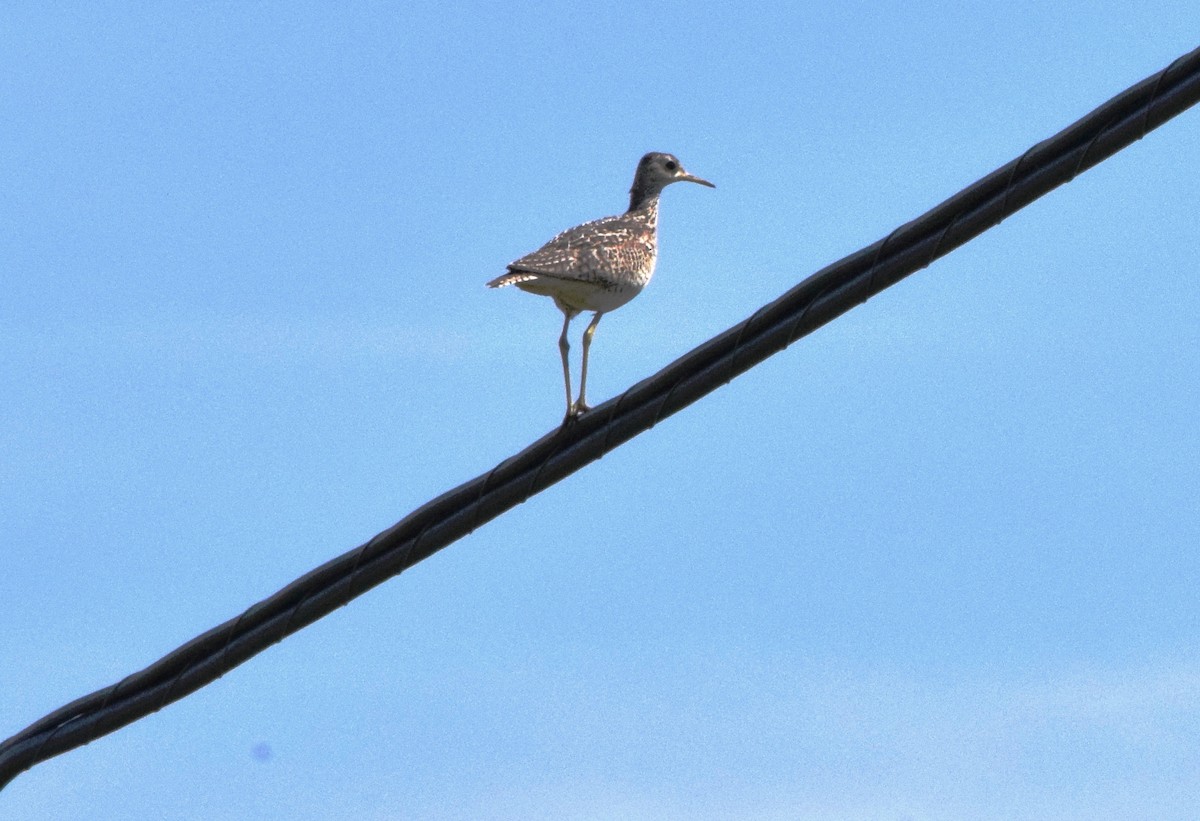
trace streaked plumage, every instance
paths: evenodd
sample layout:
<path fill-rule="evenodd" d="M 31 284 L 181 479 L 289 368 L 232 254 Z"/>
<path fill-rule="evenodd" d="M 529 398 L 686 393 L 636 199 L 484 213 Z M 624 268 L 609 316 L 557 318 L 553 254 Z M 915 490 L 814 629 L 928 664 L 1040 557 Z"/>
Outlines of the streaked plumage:
<path fill-rule="evenodd" d="M 663 188 L 674 182 L 689 181 L 712 187 L 711 183 L 687 173 L 673 155 L 654 152 L 644 156 L 639 163 L 631 190 L 630 207 L 625 213 L 596 220 L 563 231 L 539 249 L 509 264 L 507 273 L 486 284 L 494 288 L 512 285 L 532 293 L 551 297 L 564 315 L 563 331 L 559 341 L 567 399 L 567 419 L 589 409 L 585 399 L 588 354 L 591 340 L 600 317 L 632 300 L 651 279 L 657 259 L 657 224 L 659 197 Z M 573 403 L 569 369 L 567 333 L 571 320 L 582 311 L 594 311 L 595 315 L 584 334 L 579 399 Z"/>

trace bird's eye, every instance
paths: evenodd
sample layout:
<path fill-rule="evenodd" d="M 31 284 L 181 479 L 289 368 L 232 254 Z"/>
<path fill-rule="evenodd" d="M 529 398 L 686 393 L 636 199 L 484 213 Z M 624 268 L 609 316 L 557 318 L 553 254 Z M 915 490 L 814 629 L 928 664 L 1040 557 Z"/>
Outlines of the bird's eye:
<path fill-rule="evenodd" d="M 665 168 L 669 171 L 674 171 L 678 169 L 678 164 L 674 161 L 667 161 L 665 164 Z"/>

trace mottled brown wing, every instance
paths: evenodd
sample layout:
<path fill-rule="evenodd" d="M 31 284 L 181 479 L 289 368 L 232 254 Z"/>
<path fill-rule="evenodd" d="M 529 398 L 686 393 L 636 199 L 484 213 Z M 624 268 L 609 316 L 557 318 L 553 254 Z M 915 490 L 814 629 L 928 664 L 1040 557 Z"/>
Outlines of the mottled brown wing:
<path fill-rule="evenodd" d="M 648 234 L 641 225 L 621 215 L 597 220 L 574 227 L 560 233 L 536 251 L 510 263 L 508 267 L 512 273 L 529 272 L 560 278 L 587 281 L 607 281 L 635 274 L 651 263 L 653 256 L 653 236 Z"/>

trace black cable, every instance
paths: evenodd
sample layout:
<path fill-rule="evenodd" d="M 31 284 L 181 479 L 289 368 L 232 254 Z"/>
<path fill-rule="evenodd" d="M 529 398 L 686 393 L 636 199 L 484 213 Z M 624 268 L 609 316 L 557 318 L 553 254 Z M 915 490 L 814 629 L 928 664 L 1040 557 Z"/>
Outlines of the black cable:
<path fill-rule="evenodd" d="M 959 246 L 1046 193 L 1107 158 L 1200 100 L 1200 52 L 1199 48 L 1117 96 L 1066 129 L 877 242 L 821 270 L 749 317 L 608 402 L 545 437 L 486 473 L 434 499 L 365 544 L 322 565 L 230 621 L 212 629 L 126 679 L 62 707 L 0 744 L 0 788 L 32 765 L 103 736 L 197 690 L 258 653 L 420 561 L 644 431 L 807 334 Z"/>

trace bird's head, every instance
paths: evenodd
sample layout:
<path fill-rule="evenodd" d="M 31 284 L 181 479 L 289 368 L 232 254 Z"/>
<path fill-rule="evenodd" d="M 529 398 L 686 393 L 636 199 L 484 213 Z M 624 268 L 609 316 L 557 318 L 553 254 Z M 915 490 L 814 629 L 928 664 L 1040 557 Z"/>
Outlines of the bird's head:
<path fill-rule="evenodd" d="M 631 209 L 636 208 L 649 199 L 657 197 L 666 186 L 678 182 L 691 182 L 714 188 L 713 183 L 688 173 L 674 155 L 658 152 L 651 152 L 642 157 L 639 162 L 631 190 Z"/>

